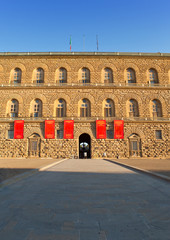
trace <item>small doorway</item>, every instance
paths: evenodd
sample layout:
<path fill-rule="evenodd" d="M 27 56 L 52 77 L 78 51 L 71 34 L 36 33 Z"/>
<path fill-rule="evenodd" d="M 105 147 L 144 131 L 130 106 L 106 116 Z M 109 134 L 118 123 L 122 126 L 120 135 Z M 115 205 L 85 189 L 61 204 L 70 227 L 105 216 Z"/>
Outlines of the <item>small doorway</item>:
<path fill-rule="evenodd" d="M 82 134 L 79 137 L 79 158 L 91 158 L 91 139 L 89 134 L 84 134 L 86 133 Z"/>
<path fill-rule="evenodd" d="M 29 137 L 28 153 L 29 157 L 40 157 L 40 145 L 41 141 L 40 141 L 41 139 L 39 135 L 38 134 L 34 134 Z"/>

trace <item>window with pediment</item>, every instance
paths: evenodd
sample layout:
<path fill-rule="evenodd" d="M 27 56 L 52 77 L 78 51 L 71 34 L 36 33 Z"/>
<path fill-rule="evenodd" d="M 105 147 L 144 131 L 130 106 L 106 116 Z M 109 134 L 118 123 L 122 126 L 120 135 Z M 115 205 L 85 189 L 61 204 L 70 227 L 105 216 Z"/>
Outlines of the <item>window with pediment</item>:
<path fill-rule="evenodd" d="M 140 157 L 142 156 L 141 141 L 141 140 L 138 134 L 133 133 L 133 134 L 130 135 L 128 139 L 129 139 L 129 155 L 132 157 Z"/>

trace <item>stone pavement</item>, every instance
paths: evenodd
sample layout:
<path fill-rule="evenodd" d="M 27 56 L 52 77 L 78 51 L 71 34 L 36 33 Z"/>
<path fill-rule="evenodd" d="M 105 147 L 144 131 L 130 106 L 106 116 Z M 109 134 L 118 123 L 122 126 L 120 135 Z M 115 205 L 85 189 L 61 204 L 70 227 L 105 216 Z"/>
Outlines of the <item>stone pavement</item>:
<path fill-rule="evenodd" d="M 8 159 L 10 158 L 2 159 L 1 157 L 0 162 L 0 183 L 5 180 L 22 173 L 30 171 L 34 169 L 38 169 L 47 165 L 60 161 L 61 159 L 43 158 L 16 158 Z"/>
<path fill-rule="evenodd" d="M 170 240 L 170 206 L 169 202 L 170 196 L 170 187 L 169 183 L 151 177 L 144 174 L 137 173 L 112 163 L 100 159 L 69 159 L 55 166 L 0 189 L 0 240 L 161 240 Z"/>
<path fill-rule="evenodd" d="M 109 159 L 112 161 L 127 165 L 138 168 L 153 172 L 157 174 L 166 175 L 164 176 L 170 177 L 170 159 L 162 159 L 150 158 L 146 159 L 142 158 L 131 158 L 129 159 Z"/>

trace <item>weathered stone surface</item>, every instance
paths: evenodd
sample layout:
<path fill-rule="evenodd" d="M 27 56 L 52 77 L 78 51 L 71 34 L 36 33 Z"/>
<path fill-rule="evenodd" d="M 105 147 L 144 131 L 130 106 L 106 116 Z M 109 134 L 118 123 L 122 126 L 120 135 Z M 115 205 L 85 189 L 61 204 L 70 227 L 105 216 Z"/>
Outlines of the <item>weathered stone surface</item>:
<path fill-rule="evenodd" d="M 51 55 L 32 55 L 14 56 L 5 54 L 0 56 L 0 104 L 1 108 L 0 115 L 0 157 L 27 157 L 29 154 L 29 137 L 35 133 L 39 135 L 40 139 L 40 151 L 39 156 L 44 157 L 64 158 L 79 155 L 79 136 L 83 133 L 89 134 L 91 138 L 91 156 L 99 158 L 106 152 L 107 157 L 130 157 L 130 147 L 129 138 L 133 133 L 139 136 L 141 143 L 141 152 L 140 156 L 147 157 L 161 157 L 168 158 L 170 153 L 170 145 L 169 141 L 170 137 L 169 123 L 170 115 L 170 91 L 169 87 L 170 79 L 170 57 L 151 55 L 140 55 L 133 56 L 133 54 L 116 56 L 97 55 L 93 54 L 89 55 Z M 44 139 L 44 119 L 55 118 L 55 130 L 63 130 L 63 121 L 65 118 L 56 118 L 56 100 L 61 98 L 66 101 L 66 117 L 75 120 L 74 131 L 74 140 L 66 140 L 62 139 L 48 140 Z M 111 118 L 105 118 L 107 122 L 107 130 L 113 130 L 113 120 L 117 119 L 121 119 L 125 120 L 124 131 L 125 136 L 124 140 L 116 140 L 112 139 L 100 140 L 96 140 L 96 131 L 95 120 L 104 118 L 103 111 L 103 101 L 108 98 L 114 101 L 115 116 Z M 13 99 L 17 99 L 19 106 L 18 117 L 25 120 L 24 131 L 24 140 L 7 140 L 7 133 L 9 129 L 13 129 L 13 120 L 8 118 L 8 102 Z M 84 67 L 88 68 L 90 72 L 90 83 L 93 84 L 88 86 L 76 85 L 72 85 L 56 86 L 57 76 L 57 72 L 60 67 L 67 69 L 67 84 L 78 84 L 79 80 L 79 70 Z M 37 98 L 42 101 L 42 118 L 38 120 L 30 118 L 31 110 L 31 102 Z M 90 102 L 91 117 L 84 119 L 79 117 L 79 101 L 84 98 L 88 99 Z M 31 86 L 33 79 L 33 73 L 36 68 L 42 68 L 44 71 L 44 83 L 47 86 Z M 160 101 L 162 110 L 162 116 L 158 119 L 152 119 L 151 102 L 154 98 Z M 12 71 L 16 68 L 20 68 L 22 72 L 21 85 L 20 87 L 10 85 Z M 139 117 L 130 117 L 127 102 L 131 99 L 137 100 L 138 106 Z M 113 72 L 113 83 L 109 86 L 104 86 L 104 82 L 102 72 L 104 68 L 110 68 Z M 158 76 L 159 86 L 148 86 L 149 78 L 148 69 L 156 69 Z M 135 71 L 136 79 L 136 83 L 132 86 L 127 86 L 126 71 L 127 68 L 131 68 Z M 162 139 L 156 139 L 155 134 L 156 130 L 162 130 Z M 27 88 L 24 84 L 28 84 Z"/>

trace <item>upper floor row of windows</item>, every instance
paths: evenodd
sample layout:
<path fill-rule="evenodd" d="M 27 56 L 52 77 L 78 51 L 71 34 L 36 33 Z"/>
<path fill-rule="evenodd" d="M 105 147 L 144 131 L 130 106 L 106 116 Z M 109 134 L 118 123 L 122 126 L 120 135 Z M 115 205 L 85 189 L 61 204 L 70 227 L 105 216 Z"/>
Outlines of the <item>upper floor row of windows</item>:
<path fill-rule="evenodd" d="M 78 72 L 78 81 L 81 83 L 90 83 L 91 81 L 90 70 L 87 68 L 81 68 Z M 32 80 L 32 82 L 38 84 L 44 83 L 45 72 L 43 68 L 38 68 L 33 71 Z M 101 78 L 103 83 L 114 83 L 114 74 L 111 68 L 104 68 L 101 73 Z M 16 83 L 17 84 L 22 82 L 22 71 L 20 68 L 16 68 L 11 71 L 10 76 L 10 82 L 15 84 Z M 126 82 L 130 84 L 137 83 L 136 74 L 135 70 L 132 68 L 127 68 L 124 75 L 125 81 Z M 62 84 L 67 83 L 67 70 L 64 68 L 58 68 L 56 72 L 56 82 Z M 151 84 L 159 84 L 158 72 L 154 68 L 150 68 L 149 70 L 148 68 L 147 74 L 148 82 Z"/>
<path fill-rule="evenodd" d="M 56 117 L 67 117 L 67 102 L 63 99 L 59 99 L 55 101 L 54 108 L 54 112 L 53 116 Z M 138 117 L 140 116 L 139 107 L 137 100 L 133 99 L 131 99 L 126 102 L 126 116 L 129 117 Z M 91 117 L 91 104 L 89 100 L 87 99 L 81 99 L 78 104 L 78 116 L 81 117 Z M 109 99 L 105 99 L 103 102 L 102 107 L 102 116 L 105 117 L 115 117 L 115 104 L 113 100 Z M 43 104 L 41 100 L 39 99 L 35 99 L 31 102 L 30 109 L 30 117 L 42 117 Z M 9 117 L 13 118 L 18 117 L 19 107 L 19 102 L 15 99 L 13 99 L 8 102 L 6 111 L 7 115 L 7 117 Z M 150 103 L 150 116 L 154 118 L 155 117 L 162 117 L 162 106 L 161 102 L 157 99 L 153 99 Z"/>

